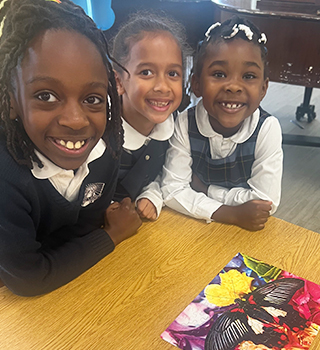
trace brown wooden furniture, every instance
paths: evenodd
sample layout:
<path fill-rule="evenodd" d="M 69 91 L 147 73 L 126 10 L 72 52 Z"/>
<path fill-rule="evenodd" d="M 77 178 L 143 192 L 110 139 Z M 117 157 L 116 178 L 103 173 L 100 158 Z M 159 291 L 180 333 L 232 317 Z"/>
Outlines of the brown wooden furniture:
<path fill-rule="evenodd" d="M 26 298 L 13 295 L 6 287 L 0 288 L 0 350 L 172 350 L 177 349 L 161 339 L 160 335 L 175 318 L 231 259 L 238 251 L 247 254 L 320 284 L 320 266 L 319 261 L 320 235 L 276 218 L 271 217 L 263 231 L 251 232 L 236 227 L 215 223 L 208 224 L 176 213 L 165 208 L 158 221 L 144 223 L 137 235 L 121 243 L 115 251 L 81 276 L 67 285 L 49 294 L 38 297 Z M 320 339 L 318 336 L 310 350 L 320 349 Z"/>
<path fill-rule="evenodd" d="M 274 11 L 291 12 L 300 13 L 304 13 L 314 15 L 319 15 L 320 7 L 320 0 L 260 0 L 257 4 L 257 8 L 261 10 Z"/>

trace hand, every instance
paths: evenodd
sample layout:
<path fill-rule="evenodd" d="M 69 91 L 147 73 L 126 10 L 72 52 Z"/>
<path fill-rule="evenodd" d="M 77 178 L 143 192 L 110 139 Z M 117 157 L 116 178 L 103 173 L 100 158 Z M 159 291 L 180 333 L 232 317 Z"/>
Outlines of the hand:
<path fill-rule="evenodd" d="M 137 203 L 137 211 L 141 218 L 145 218 L 151 220 L 156 220 L 157 216 L 156 208 L 152 202 L 149 199 L 145 198 L 141 198 Z"/>
<path fill-rule="evenodd" d="M 222 206 L 211 216 L 215 221 L 227 223 L 236 225 L 251 231 L 255 231 L 263 229 L 269 217 L 272 203 L 271 201 L 261 200 L 253 200 L 237 206 Z"/>
<path fill-rule="evenodd" d="M 191 185 L 191 188 L 197 192 L 202 192 L 207 195 L 208 190 L 208 186 L 201 181 L 197 175 L 193 174 L 192 175 L 192 181 L 190 185 Z"/>
<path fill-rule="evenodd" d="M 142 222 L 138 214 L 135 209 L 134 203 L 132 203 L 130 198 L 128 197 L 119 202 L 114 202 L 107 208 L 105 216 L 105 230 L 116 245 L 135 234 L 137 230 L 140 226 Z"/>

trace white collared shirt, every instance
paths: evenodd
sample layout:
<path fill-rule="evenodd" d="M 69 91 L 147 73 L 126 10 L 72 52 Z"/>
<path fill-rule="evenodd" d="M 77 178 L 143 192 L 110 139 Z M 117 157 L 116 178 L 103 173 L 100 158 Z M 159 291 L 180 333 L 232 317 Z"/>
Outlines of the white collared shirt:
<path fill-rule="evenodd" d="M 125 150 L 134 151 L 140 148 L 150 140 L 153 139 L 159 141 L 165 141 L 169 139 L 173 135 L 174 127 L 174 121 L 172 113 L 164 122 L 155 125 L 153 129 L 150 134 L 146 136 L 142 134 L 135 129 L 128 123 L 122 118 L 123 123 L 124 135 L 124 142 L 123 147 Z"/>
<path fill-rule="evenodd" d="M 222 205 L 228 205 L 232 206 L 239 205 L 254 199 L 272 200 L 272 207 L 271 214 L 275 212 L 280 202 L 283 160 L 281 127 L 278 120 L 272 116 L 268 117 L 262 125 L 257 137 L 253 164 L 250 178 L 247 182 L 250 188 L 235 187 L 230 189 L 214 185 L 209 186 L 207 195 L 193 190 L 190 185 L 192 178 L 192 160 L 188 129 L 188 114 L 185 110 L 178 117 L 175 123 L 175 131 L 173 136 L 170 140 L 170 144 L 163 169 L 162 189 L 164 201 L 166 205 L 178 211 L 199 219 L 204 219 L 210 222 L 212 214 Z M 211 159 L 217 159 L 225 158 L 233 153 L 238 143 L 245 142 L 253 133 L 257 125 L 260 115 L 259 109 L 246 119 L 237 133 L 227 138 L 215 132 L 211 127 L 208 114 L 200 101 L 197 105 L 195 114 L 197 125 L 201 134 L 209 139 Z"/>
<path fill-rule="evenodd" d="M 48 179 L 59 193 L 70 202 L 77 199 L 82 182 L 89 173 L 88 164 L 93 161 L 102 156 L 106 149 L 106 145 L 104 141 L 100 139 L 89 155 L 86 161 L 80 166 L 75 175 L 73 170 L 67 170 L 60 167 L 56 165 L 38 151 L 36 149 L 35 152 L 43 164 L 43 168 L 39 168 L 37 163 L 33 162 L 33 168 L 31 171 L 34 177 L 38 179 Z"/>
<path fill-rule="evenodd" d="M 123 119 L 124 139 L 124 143 L 123 147 L 125 152 L 131 153 L 131 151 L 137 150 L 147 143 L 152 139 L 159 141 L 165 141 L 169 139 L 173 134 L 174 130 L 174 121 L 172 113 L 164 122 L 155 125 L 151 133 L 147 136 L 141 134 Z M 159 216 L 163 205 L 163 201 L 162 194 L 160 187 L 160 181 L 161 177 L 158 175 L 155 180 L 148 185 L 144 187 L 140 195 L 137 197 L 135 202 L 137 203 L 139 199 L 145 198 L 149 199 L 155 207 L 157 212 L 157 217 Z"/>

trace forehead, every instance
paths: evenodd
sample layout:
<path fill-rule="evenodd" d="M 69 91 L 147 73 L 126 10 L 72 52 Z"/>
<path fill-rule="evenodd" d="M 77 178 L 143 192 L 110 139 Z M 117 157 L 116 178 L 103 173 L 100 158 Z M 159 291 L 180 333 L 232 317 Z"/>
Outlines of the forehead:
<path fill-rule="evenodd" d="M 241 39 L 233 39 L 231 40 L 223 40 L 214 42 L 208 44 L 205 55 L 204 60 L 207 61 L 221 60 L 229 62 L 230 61 L 256 62 L 260 66 L 263 68 L 263 64 L 260 47 L 252 42 Z"/>
<path fill-rule="evenodd" d="M 66 80 L 66 72 L 69 77 L 75 77 L 93 80 L 100 79 L 102 74 L 104 80 L 107 75 L 107 71 L 103 62 L 101 55 L 95 45 L 86 37 L 74 31 L 64 30 L 48 30 L 38 36 L 31 41 L 29 46 L 26 51 L 20 66 L 20 68 L 23 72 L 25 77 L 31 79 L 36 75 L 53 76 L 57 79 Z"/>
<path fill-rule="evenodd" d="M 182 63 L 182 53 L 180 48 L 177 42 L 170 32 L 163 31 L 158 32 L 146 32 L 140 40 L 131 44 L 130 51 L 129 62 L 133 60 L 138 61 L 136 60 L 153 61 L 164 61 L 173 60 L 175 64 L 177 62 Z"/>

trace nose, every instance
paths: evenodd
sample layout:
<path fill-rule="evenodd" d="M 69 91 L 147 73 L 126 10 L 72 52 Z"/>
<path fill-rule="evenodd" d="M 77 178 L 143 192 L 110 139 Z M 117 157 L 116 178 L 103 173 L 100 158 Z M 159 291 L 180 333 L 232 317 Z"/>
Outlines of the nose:
<path fill-rule="evenodd" d="M 164 93 L 164 94 L 170 92 L 170 86 L 168 81 L 166 77 L 161 75 L 160 77 L 160 75 L 156 77 L 154 88 L 154 91 Z"/>
<path fill-rule="evenodd" d="M 82 104 L 77 101 L 67 101 L 62 112 L 59 119 L 59 124 L 67 127 L 74 130 L 80 130 L 88 126 L 89 125 L 89 121 L 86 113 L 82 105 Z"/>
<path fill-rule="evenodd" d="M 227 92 L 236 93 L 242 92 L 243 88 L 242 85 L 242 79 L 237 77 L 230 77 L 226 83 L 225 89 Z"/>

